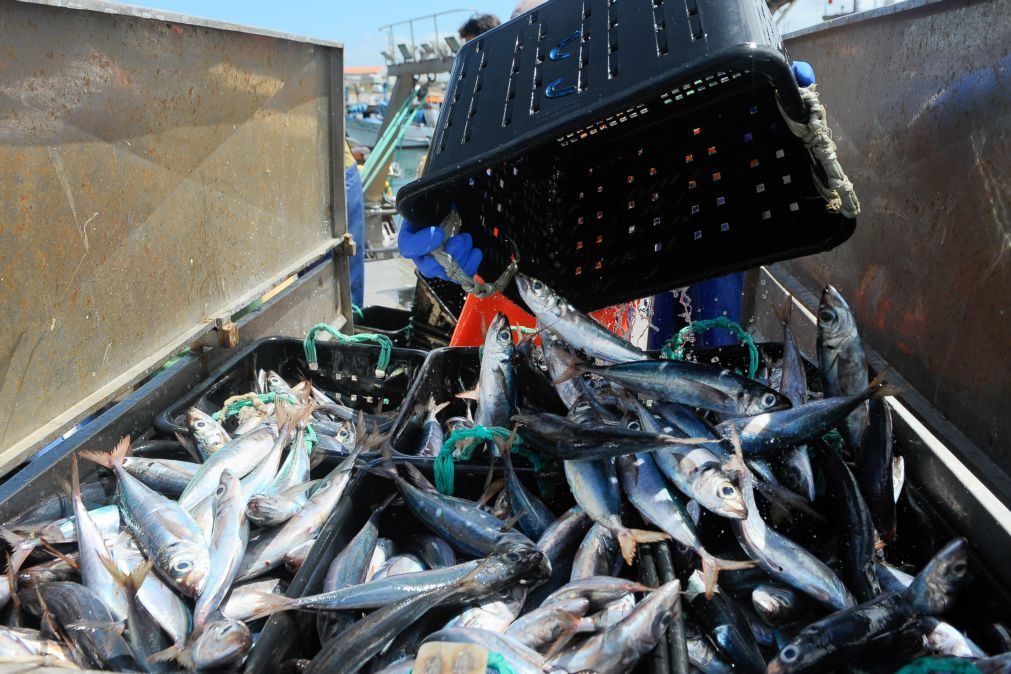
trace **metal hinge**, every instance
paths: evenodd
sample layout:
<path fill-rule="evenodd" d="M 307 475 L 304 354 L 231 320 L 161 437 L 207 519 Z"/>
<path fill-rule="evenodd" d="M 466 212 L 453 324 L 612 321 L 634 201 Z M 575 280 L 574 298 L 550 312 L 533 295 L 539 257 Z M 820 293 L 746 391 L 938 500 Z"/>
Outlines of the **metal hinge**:
<path fill-rule="evenodd" d="M 356 244 L 351 234 L 345 233 L 334 247 L 334 253 L 350 257 L 354 256 L 356 251 Z"/>

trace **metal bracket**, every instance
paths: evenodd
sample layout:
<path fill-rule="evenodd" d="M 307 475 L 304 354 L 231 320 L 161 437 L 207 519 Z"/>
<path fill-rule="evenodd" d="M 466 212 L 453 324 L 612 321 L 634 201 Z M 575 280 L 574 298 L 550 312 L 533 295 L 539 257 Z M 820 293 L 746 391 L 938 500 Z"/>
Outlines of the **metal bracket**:
<path fill-rule="evenodd" d="M 239 345 L 240 339 L 237 325 L 228 318 L 219 317 L 215 319 L 213 329 L 209 330 L 191 345 L 191 349 L 198 349 L 204 347 L 233 349 Z"/>
<path fill-rule="evenodd" d="M 333 249 L 335 254 L 340 254 L 349 257 L 354 256 L 356 251 L 356 243 L 353 238 L 349 233 L 344 233 Z"/>

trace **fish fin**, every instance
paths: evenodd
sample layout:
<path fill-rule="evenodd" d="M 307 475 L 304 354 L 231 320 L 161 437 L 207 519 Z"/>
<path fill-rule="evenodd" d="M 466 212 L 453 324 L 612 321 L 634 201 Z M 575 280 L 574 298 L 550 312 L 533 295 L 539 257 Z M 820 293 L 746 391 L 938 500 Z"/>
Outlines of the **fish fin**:
<path fill-rule="evenodd" d="M 121 465 L 123 460 L 129 453 L 131 446 L 131 440 L 129 435 L 122 438 L 111 452 L 101 452 L 89 450 L 82 450 L 79 454 L 82 458 L 86 459 L 110 469 L 117 465 Z"/>
<path fill-rule="evenodd" d="M 552 384 L 556 386 L 579 376 L 589 371 L 588 365 L 579 361 L 575 356 L 564 351 L 559 351 L 558 354 L 559 359 L 566 368 L 561 371 L 559 375 L 552 380 Z"/>
<path fill-rule="evenodd" d="M 435 487 L 417 467 L 409 463 L 403 464 L 409 482 L 418 488 L 427 491 L 435 491 Z"/>
<path fill-rule="evenodd" d="M 687 503 L 685 509 L 693 523 L 698 526 L 702 516 L 702 508 L 698 501 L 691 499 Z"/>
<path fill-rule="evenodd" d="M 864 392 L 864 396 L 874 399 L 890 396 L 896 396 L 901 395 L 902 391 L 899 387 L 886 384 L 885 380 L 889 374 L 891 374 L 893 368 L 889 366 L 876 375 Z"/>
<path fill-rule="evenodd" d="M 250 591 L 250 599 L 256 601 L 258 605 L 251 612 L 251 616 L 245 620 L 249 622 L 269 616 L 275 613 L 298 608 L 298 599 L 274 594 L 256 591 Z"/>
<path fill-rule="evenodd" d="M 175 432 L 174 434 L 176 439 L 180 444 L 194 460 L 198 464 L 203 462 L 205 458 L 199 451 L 193 439 L 183 433 Z"/>
<path fill-rule="evenodd" d="M 479 400 L 480 387 L 478 383 L 474 389 L 461 392 L 455 395 L 455 398 L 475 401 Z"/>
<path fill-rule="evenodd" d="M 6 581 L 8 585 L 10 596 L 10 600 L 15 615 L 19 615 L 21 604 L 20 599 L 17 594 L 17 576 L 20 570 L 21 563 L 15 560 L 9 552 L 5 551 L 7 562 Z"/>
<path fill-rule="evenodd" d="M 186 669 L 193 670 L 195 666 L 190 649 L 176 645 L 172 645 L 165 649 L 150 655 L 147 659 L 147 663 L 159 663 L 175 661 Z"/>
<path fill-rule="evenodd" d="M 39 538 L 39 545 L 47 552 L 67 564 L 76 571 L 80 571 L 80 566 L 78 561 L 68 556 L 52 545 L 44 538 Z"/>
<path fill-rule="evenodd" d="M 5 528 L 0 527 L 0 537 L 13 549 L 9 556 L 9 568 L 12 562 L 14 566 L 19 569 L 31 554 L 41 543 L 41 539 L 34 539 L 27 537 Z"/>
<path fill-rule="evenodd" d="M 903 456 L 894 456 L 892 463 L 893 501 L 897 503 L 902 491 L 905 481 L 905 465 Z"/>
<path fill-rule="evenodd" d="M 623 529 L 613 532 L 618 540 L 622 555 L 628 565 L 632 564 L 634 560 L 637 544 L 644 543 L 662 542 L 671 538 L 667 533 L 636 529 Z"/>
<path fill-rule="evenodd" d="M 504 533 L 508 531 L 514 527 L 521 517 L 527 513 L 527 509 L 521 512 L 513 515 L 508 519 L 504 521 L 502 526 L 499 531 L 502 533 Z"/>
<path fill-rule="evenodd" d="M 700 550 L 700 556 L 705 587 L 705 595 L 707 599 L 712 598 L 716 588 L 719 572 L 722 570 L 739 570 L 748 569 L 753 567 L 758 563 L 752 560 L 728 560 L 715 557 L 704 550 Z"/>
<path fill-rule="evenodd" d="M 479 508 L 483 507 L 489 503 L 501 490 L 505 488 L 506 482 L 504 479 L 498 479 L 490 483 L 481 496 L 475 504 Z"/>
<path fill-rule="evenodd" d="M 437 404 L 435 400 L 433 395 L 429 400 L 427 408 L 429 414 L 433 416 L 437 415 L 439 413 L 444 409 L 449 406 L 451 401 L 447 401 L 443 403 Z"/>
<path fill-rule="evenodd" d="M 284 499 L 288 499 L 299 495 L 307 490 L 312 489 L 322 481 L 320 478 L 315 480 L 311 480 L 291 487 L 277 494 L 277 496 Z M 262 495 L 269 496 L 267 493 Z"/>

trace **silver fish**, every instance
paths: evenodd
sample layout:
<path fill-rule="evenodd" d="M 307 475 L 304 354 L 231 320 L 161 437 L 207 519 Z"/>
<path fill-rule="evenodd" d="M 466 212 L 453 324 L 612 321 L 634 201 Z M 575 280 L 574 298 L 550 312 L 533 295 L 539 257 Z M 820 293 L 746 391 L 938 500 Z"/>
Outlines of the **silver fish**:
<path fill-rule="evenodd" d="M 259 429 L 230 441 L 208 458 L 199 469 L 178 499 L 179 506 L 190 511 L 214 493 L 219 483 L 221 473 L 226 469 L 232 470 L 238 477 L 242 478 L 252 471 L 269 455 L 275 445 L 276 435 L 268 426 L 261 426 Z"/>
<path fill-rule="evenodd" d="M 613 576 L 620 572 L 622 561 L 617 540 L 610 530 L 598 523 L 594 523 L 584 538 L 577 551 L 572 564 L 570 580 L 577 580 L 594 576 Z"/>
<path fill-rule="evenodd" d="M 199 464 L 193 462 L 141 457 L 126 457 L 123 462 L 123 466 L 126 471 L 151 488 L 168 496 L 179 496 L 199 468 Z"/>
<path fill-rule="evenodd" d="M 427 416 L 422 426 L 421 440 L 417 454 L 421 456 L 437 456 L 441 450 L 445 437 L 437 416 L 442 410 L 448 406 L 449 402 L 436 404 L 434 398 L 430 398 L 427 407 Z"/>
<path fill-rule="evenodd" d="M 285 555 L 291 548 L 308 539 L 316 536 L 342 497 L 350 481 L 355 460 L 363 445 L 359 444 L 350 456 L 341 463 L 327 476 L 321 482 L 302 510 L 283 525 L 272 535 L 263 536 L 250 544 L 240 567 L 236 580 L 249 580 L 281 565 Z"/>
<path fill-rule="evenodd" d="M 590 611 L 594 612 L 631 593 L 651 591 L 649 587 L 638 582 L 616 577 L 598 576 L 572 581 L 547 597 L 541 606 L 554 605 L 576 599 L 587 599 L 590 603 Z"/>
<path fill-rule="evenodd" d="M 386 561 L 396 553 L 396 547 L 392 540 L 384 538 L 379 538 L 376 542 L 373 552 L 366 569 L 365 581 L 371 580 Z"/>
<path fill-rule="evenodd" d="M 634 558 L 637 543 L 664 541 L 669 536 L 657 532 L 629 529 L 622 523 L 620 511 L 620 497 L 617 474 L 613 460 L 606 459 L 597 461 L 567 461 L 563 463 L 565 476 L 575 500 L 592 519 L 612 532 L 616 538 L 626 563 L 631 565 Z"/>
<path fill-rule="evenodd" d="M 76 519 L 73 515 L 50 523 L 37 530 L 15 528 L 15 531 L 33 533 L 51 543 L 75 542 L 77 540 Z M 89 516 L 100 531 L 104 540 L 118 535 L 121 524 L 120 512 L 117 503 L 88 510 Z"/>
<path fill-rule="evenodd" d="M 253 493 L 247 503 L 247 515 L 251 522 L 260 526 L 275 526 L 285 522 L 300 511 L 308 500 L 309 495 L 308 490 L 298 488 L 310 481 L 310 458 L 308 448 L 305 443 L 305 431 L 300 428 L 297 433 L 283 464 L 269 487 L 257 493 Z"/>
<path fill-rule="evenodd" d="M 553 381 L 563 378 L 568 368 L 568 364 L 571 360 L 572 356 L 565 347 L 564 342 L 545 330 L 544 325 L 538 322 L 538 328 L 543 344 L 543 352 L 549 375 Z M 582 396 L 581 388 L 574 379 L 564 379 L 555 384 L 555 388 L 564 405 L 571 409 L 579 400 Z"/>
<path fill-rule="evenodd" d="M 615 335 L 606 328 L 572 306 L 540 280 L 518 273 L 515 278 L 517 288 L 524 302 L 537 318 L 540 325 L 557 335 L 575 348 L 580 350 L 592 357 L 615 363 L 623 363 L 633 361 L 648 360 L 649 356 L 639 348 Z"/>
<path fill-rule="evenodd" d="M 197 449 L 201 457 L 205 460 L 220 449 L 231 440 L 230 436 L 220 424 L 209 415 L 196 408 L 190 408 L 186 414 L 187 425 L 196 443 Z"/>
<path fill-rule="evenodd" d="M 761 517 L 754 499 L 753 477 L 746 467 L 742 471 L 742 488 L 749 513 L 746 520 L 733 520 L 732 524 L 738 540 L 748 556 L 757 561 L 759 566 L 771 576 L 813 597 L 819 601 L 840 610 L 854 606 L 856 602 L 849 591 L 835 573 L 822 562 L 791 540 L 767 526 Z"/>
<path fill-rule="evenodd" d="M 102 534 L 90 517 L 81 498 L 79 472 L 77 457 L 71 456 L 71 472 L 72 480 L 71 495 L 74 506 L 79 552 L 79 561 L 82 583 L 101 597 L 116 620 L 126 620 L 128 612 L 128 602 L 127 591 L 119 577 L 109 570 L 110 566 L 115 568 L 112 556 L 105 544 Z"/>
<path fill-rule="evenodd" d="M 221 473 L 219 485 L 213 497 L 213 525 L 209 551 L 210 557 L 210 569 L 204 587 L 197 597 L 194 612 L 193 632 L 197 635 L 201 633 L 210 618 L 224 599 L 237 573 L 248 542 L 249 526 L 245 516 L 245 495 L 238 478 L 227 468 Z"/>
<path fill-rule="evenodd" d="M 622 620 L 606 631 L 591 637 L 574 651 L 564 654 L 552 663 L 570 672 L 591 671 L 601 674 L 621 674 L 630 670 L 643 656 L 652 651 L 665 635 L 667 627 L 673 618 L 672 612 L 680 611 L 680 581 L 672 580 L 648 595 Z"/>
<path fill-rule="evenodd" d="M 252 645 L 252 635 L 243 622 L 224 619 L 210 623 L 193 643 L 183 649 L 173 646 L 152 657 L 158 661 L 175 660 L 188 669 L 195 670 L 215 669 L 232 664 L 240 660 L 248 652 Z"/>
<path fill-rule="evenodd" d="M 459 615 L 449 621 L 445 627 L 458 627 L 483 629 L 503 633 L 516 619 L 522 609 L 528 593 L 528 587 L 521 585 L 515 585 L 504 598 L 493 598 L 466 609 Z"/>
<path fill-rule="evenodd" d="M 110 571 L 115 574 L 127 592 L 129 612 L 127 620 L 129 642 L 134 655 L 146 672 L 157 672 L 170 671 L 172 667 L 148 659 L 170 646 L 159 624 L 145 607 L 139 597 L 139 590 L 152 567 L 152 562 L 145 562 L 128 574 L 121 573 L 114 563 L 108 562 Z"/>
<path fill-rule="evenodd" d="M 478 404 L 475 419 L 476 424 L 486 427 L 506 427 L 515 411 L 516 399 L 516 375 L 512 359 L 515 350 L 512 332 L 508 320 L 504 314 L 498 313 L 489 326 L 485 339 L 481 362 L 477 395 Z"/>
<path fill-rule="evenodd" d="M 752 562 L 741 562 L 719 559 L 704 548 L 682 503 L 674 498 L 650 455 L 643 453 L 619 457 L 618 461 L 623 485 L 629 500 L 646 521 L 659 528 L 680 543 L 690 548 L 700 556 L 705 581 L 707 596 L 711 596 L 720 569 L 740 569 L 752 566 Z"/>
<path fill-rule="evenodd" d="M 188 607 L 170 587 L 156 573 L 147 573 L 138 592 L 138 599 L 176 645 L 182 645 L 188 637 L 191 627 L 191 615 Z M 109 547 L 118 568 L 123 574 L 131 574 L 146 561 L 137 542 L 129 532 L 123 532 L 121 536 L 109 541 Z"/>
<path fill-rule="evenodd" d="M 125 523 L 149 558 L 154 560 L 158 571 L 179 590 L 188 596 L 196 596 L 203 588 L 209 569 L 209 555 L 206 541 L 200 528 L 188 513 L 177 503 L 156 492 L 131 476 L 122 467 L 122 460 L 130 449 L 130 437 L 125 437 L 111 453 L 82 452 L 81 456 L 107 467 L 115 473 L 119 481 L 120 505 Z"/>
<path fill-rule="evenodd" d="M 832 397 L 856 395 L 868 387 L 868 369 L 866 357 L 853 313 L 843 297 L 833 286 L 829 285 L 824 288 L 818 312 L 818 326 L 817 349 L 826 396 Z M 859 447 L 863 432 L 868 423 L 866 405 L 860 404 L 848 417 L 840 430 L 851 448 Z"/>

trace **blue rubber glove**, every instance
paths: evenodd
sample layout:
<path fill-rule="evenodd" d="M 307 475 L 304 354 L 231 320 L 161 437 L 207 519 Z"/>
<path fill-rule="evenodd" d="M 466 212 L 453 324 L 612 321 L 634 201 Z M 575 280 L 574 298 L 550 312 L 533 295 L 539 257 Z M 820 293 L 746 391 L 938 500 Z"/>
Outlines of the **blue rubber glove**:
<path fill-rule="evenodd" d="M 443 243 L 444 233 L 440 226 L 419 227 L 404 219 L 398 237 L 399 254 L 413 261 L 423 276 L 451 280 L 444 270 L 432 256 L 431 252 Z M 445 243 L 445 250 L 461 267 L 468 276 L 473 276 L 477 271 L 483 258 L 482 250 L 474 248 L 471 234 L 462 233 L 448 239 Z"/>
<path fill-rule="evenodd" d="M 801 61 L 795 61 L 790 65 L 799 87 L 806 87 L 817 82 L 813 68 L 809 63 Z"/>

